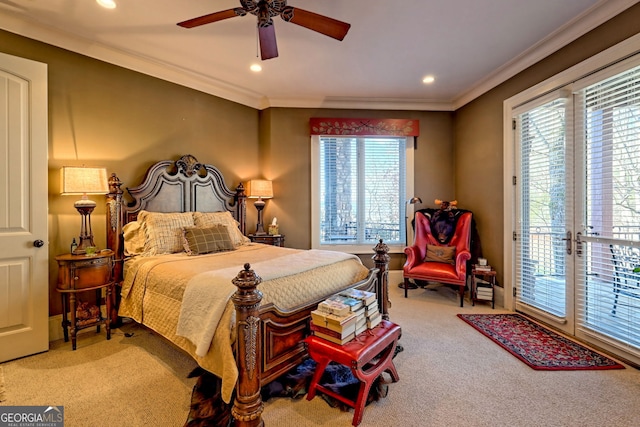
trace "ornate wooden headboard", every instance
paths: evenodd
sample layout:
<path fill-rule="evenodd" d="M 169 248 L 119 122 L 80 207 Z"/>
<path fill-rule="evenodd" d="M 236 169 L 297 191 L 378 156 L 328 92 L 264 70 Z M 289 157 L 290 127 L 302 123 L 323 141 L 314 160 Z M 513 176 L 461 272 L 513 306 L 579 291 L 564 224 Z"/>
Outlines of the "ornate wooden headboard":
<path fill-rule="evenodd" d="M 240 229 L 245 235 L 246 203 L 246 196 L 241 182 L 234 192 L 228 188 L 220 171 L 214 166 L 200 163 L 194 156 L 188 154 L 175 161 L 167 160 L 156 163 L 148 169 L 141 185 L 127 189 L 133 201 L 124 204 L 123 197 L 122 183 L 114 172 L 109 179 L 109 192 L 107 196 L 107 247 L 115 252 L 116 258 L 115 277 L 118 282 L 122 277 L 122 264 L 124 256 L 123 233 L 122 229 L 125 224 L 136 219 L 141 210 L 156 212 L 210 212 L 229 211 L 240 224 Z"/>

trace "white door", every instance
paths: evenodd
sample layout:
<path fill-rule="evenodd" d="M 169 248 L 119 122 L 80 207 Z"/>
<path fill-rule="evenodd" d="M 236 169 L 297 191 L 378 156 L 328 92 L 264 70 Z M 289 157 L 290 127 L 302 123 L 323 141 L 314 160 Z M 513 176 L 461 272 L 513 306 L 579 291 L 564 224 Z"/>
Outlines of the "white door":
<path fill-rule="evenodd" d="M 516 268 L 516 309 L 539 318 L 568 333 L 573 333 L 573 283 L 573 251 L 571 247 L 573 232 L 573 147 L 567 143 L 567 118 L 571 117 L 565 91 L 557 91 L 523 106 L 515 111 L 514 126 L 518 150 L 516 166 L 518 184 L 516 188 L 517 193 Z"/>
<path fill-rule="evenodd" d="M 635 363 L 640 363 L 640 216 L 640 54 L 577 80 L 570 85 L 513 109 L 517 181 L 516 189 L 515 276 L 515 308 Z"/>
<path fill-rule="evenodd" d="M 47 113 L 47 68 L 44 64 L 0 53 L 0 362 L 48 350 L 48 243 L 47 216 L 48 212 Z"/>

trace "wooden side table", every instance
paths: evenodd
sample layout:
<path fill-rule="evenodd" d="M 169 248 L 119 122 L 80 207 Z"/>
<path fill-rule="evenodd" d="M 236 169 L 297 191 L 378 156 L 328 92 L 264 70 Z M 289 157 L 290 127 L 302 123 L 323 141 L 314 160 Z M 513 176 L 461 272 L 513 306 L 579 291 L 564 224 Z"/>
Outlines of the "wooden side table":
<path fill-rule="evenodd" d="M 490 302 L 493 308 L 495 308 L 495 289 L 496 271 L 492 269 L 490 271 L 478 270 L 473 266 L 471 273 L 471 295 L 472 305 L 479 301 Z M 485 295 L 479 295 L 478 290 L 479 288 L 487 293 L 489 289 L 491 298 L 489 298 Z M 479 279 L 485 282 L 481 285 L 478 284 Z"/>
<path fill-rule="evenodd" d="M 110 322 L 108 313 L 111 313 L 111 295 L 114 283 L 113 278 L 114 253 L 110 250 L 105 250 L 89 256 L 68 254 L 60 255 L 56 257 L 59 269 L 57 291 L 61 294 L 63 309 L 63 318 L 62 325 L 65 342 L 69 342 L 69 327 L 71 334 L 72 348 L 76 351 L 76 338 L 79 330 L 94 326 L 99 334 L 101 324 L 105 325 L 107 341 L 110 339 Z M 95 305 L 81 304 L 82 315 L 78 317 L 77 293 L 95 291 Z M 101 294 L 104 287 L 106 291 L 105 301 L 107 317 L 103 317 L 100 311 Z M 71 320 L 68 319 L 68 311 L 70 314 Z"/>
<path fill-rule="evenodd" d="M 259 235 L 253 234 L 249 234 L 248 236 L 251 241 L 257 243 L 261 243 L 276 246 L 284 247 L 285 235 L 280 234 L 276 235 L 263 234 Z"/>

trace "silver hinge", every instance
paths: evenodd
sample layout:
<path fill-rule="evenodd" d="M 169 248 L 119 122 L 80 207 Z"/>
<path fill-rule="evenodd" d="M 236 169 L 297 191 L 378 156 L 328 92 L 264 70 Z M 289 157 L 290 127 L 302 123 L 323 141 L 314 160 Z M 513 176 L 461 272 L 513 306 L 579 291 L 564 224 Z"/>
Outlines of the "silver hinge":
<path fill-rule="evenodd" d="M 517 239 L 517 232 L 514 231 L 512 235 L 513 242 L 514 241 L 518 240 Z"/>
<path fill-rule="evenodd" d="M 513 297 L 515 298 L 517 294 L 517 288 L 515 287 L 513 287 Z"/>
<path fill-rule="evenodd" d="M 517 178 L 518 177 L 514 176 L 512 178 L 512 185 L 515 185 L 513 186 L 517 185 Z"/>
<path fill-rule="evenodd" d="M 514 118 L 512 121 L 512 128 L 514 131 L 517 127 L 516 125 L 516 121 Z"/>

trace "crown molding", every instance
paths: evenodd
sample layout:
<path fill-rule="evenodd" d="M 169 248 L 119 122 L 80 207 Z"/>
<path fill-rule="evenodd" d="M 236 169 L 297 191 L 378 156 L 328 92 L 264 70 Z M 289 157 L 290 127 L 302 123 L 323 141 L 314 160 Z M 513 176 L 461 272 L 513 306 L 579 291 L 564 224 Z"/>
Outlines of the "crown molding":
<path fill-rule="evenodd" d="M 637 3 L 639 0 L 601 0 L 599 2 L 521 54 L 514 58 L 474 85 L 472 89 L 462 94 L 453 101 L 454 109 L 458 109 L 512 77 L 562 48 Z"/>
<path fill-rule="evenodd" d="M 265 101 L 268 103 L 262 108 L 276 107 L 291 108 L 318 108 L 341 109 L 388 110 L 431 111 L 453 111 L 453 103 L 446 101 L 441 101 L 418 99 L 365 98 L 331 97 L 310 99 L 291 98 L 273 98 Z"/>
<path fill-rule="evenodd" d="M 113 48 L 104 44 L 31 21 L 7 13 L 0 22 L 0 28 L 7 31 L 99 60 L 128 69 L 210 94 L 231 101 L 257 109 L 264 104 L 263 95 L 185 68 L 180 67 L 124 50 Z"/>

